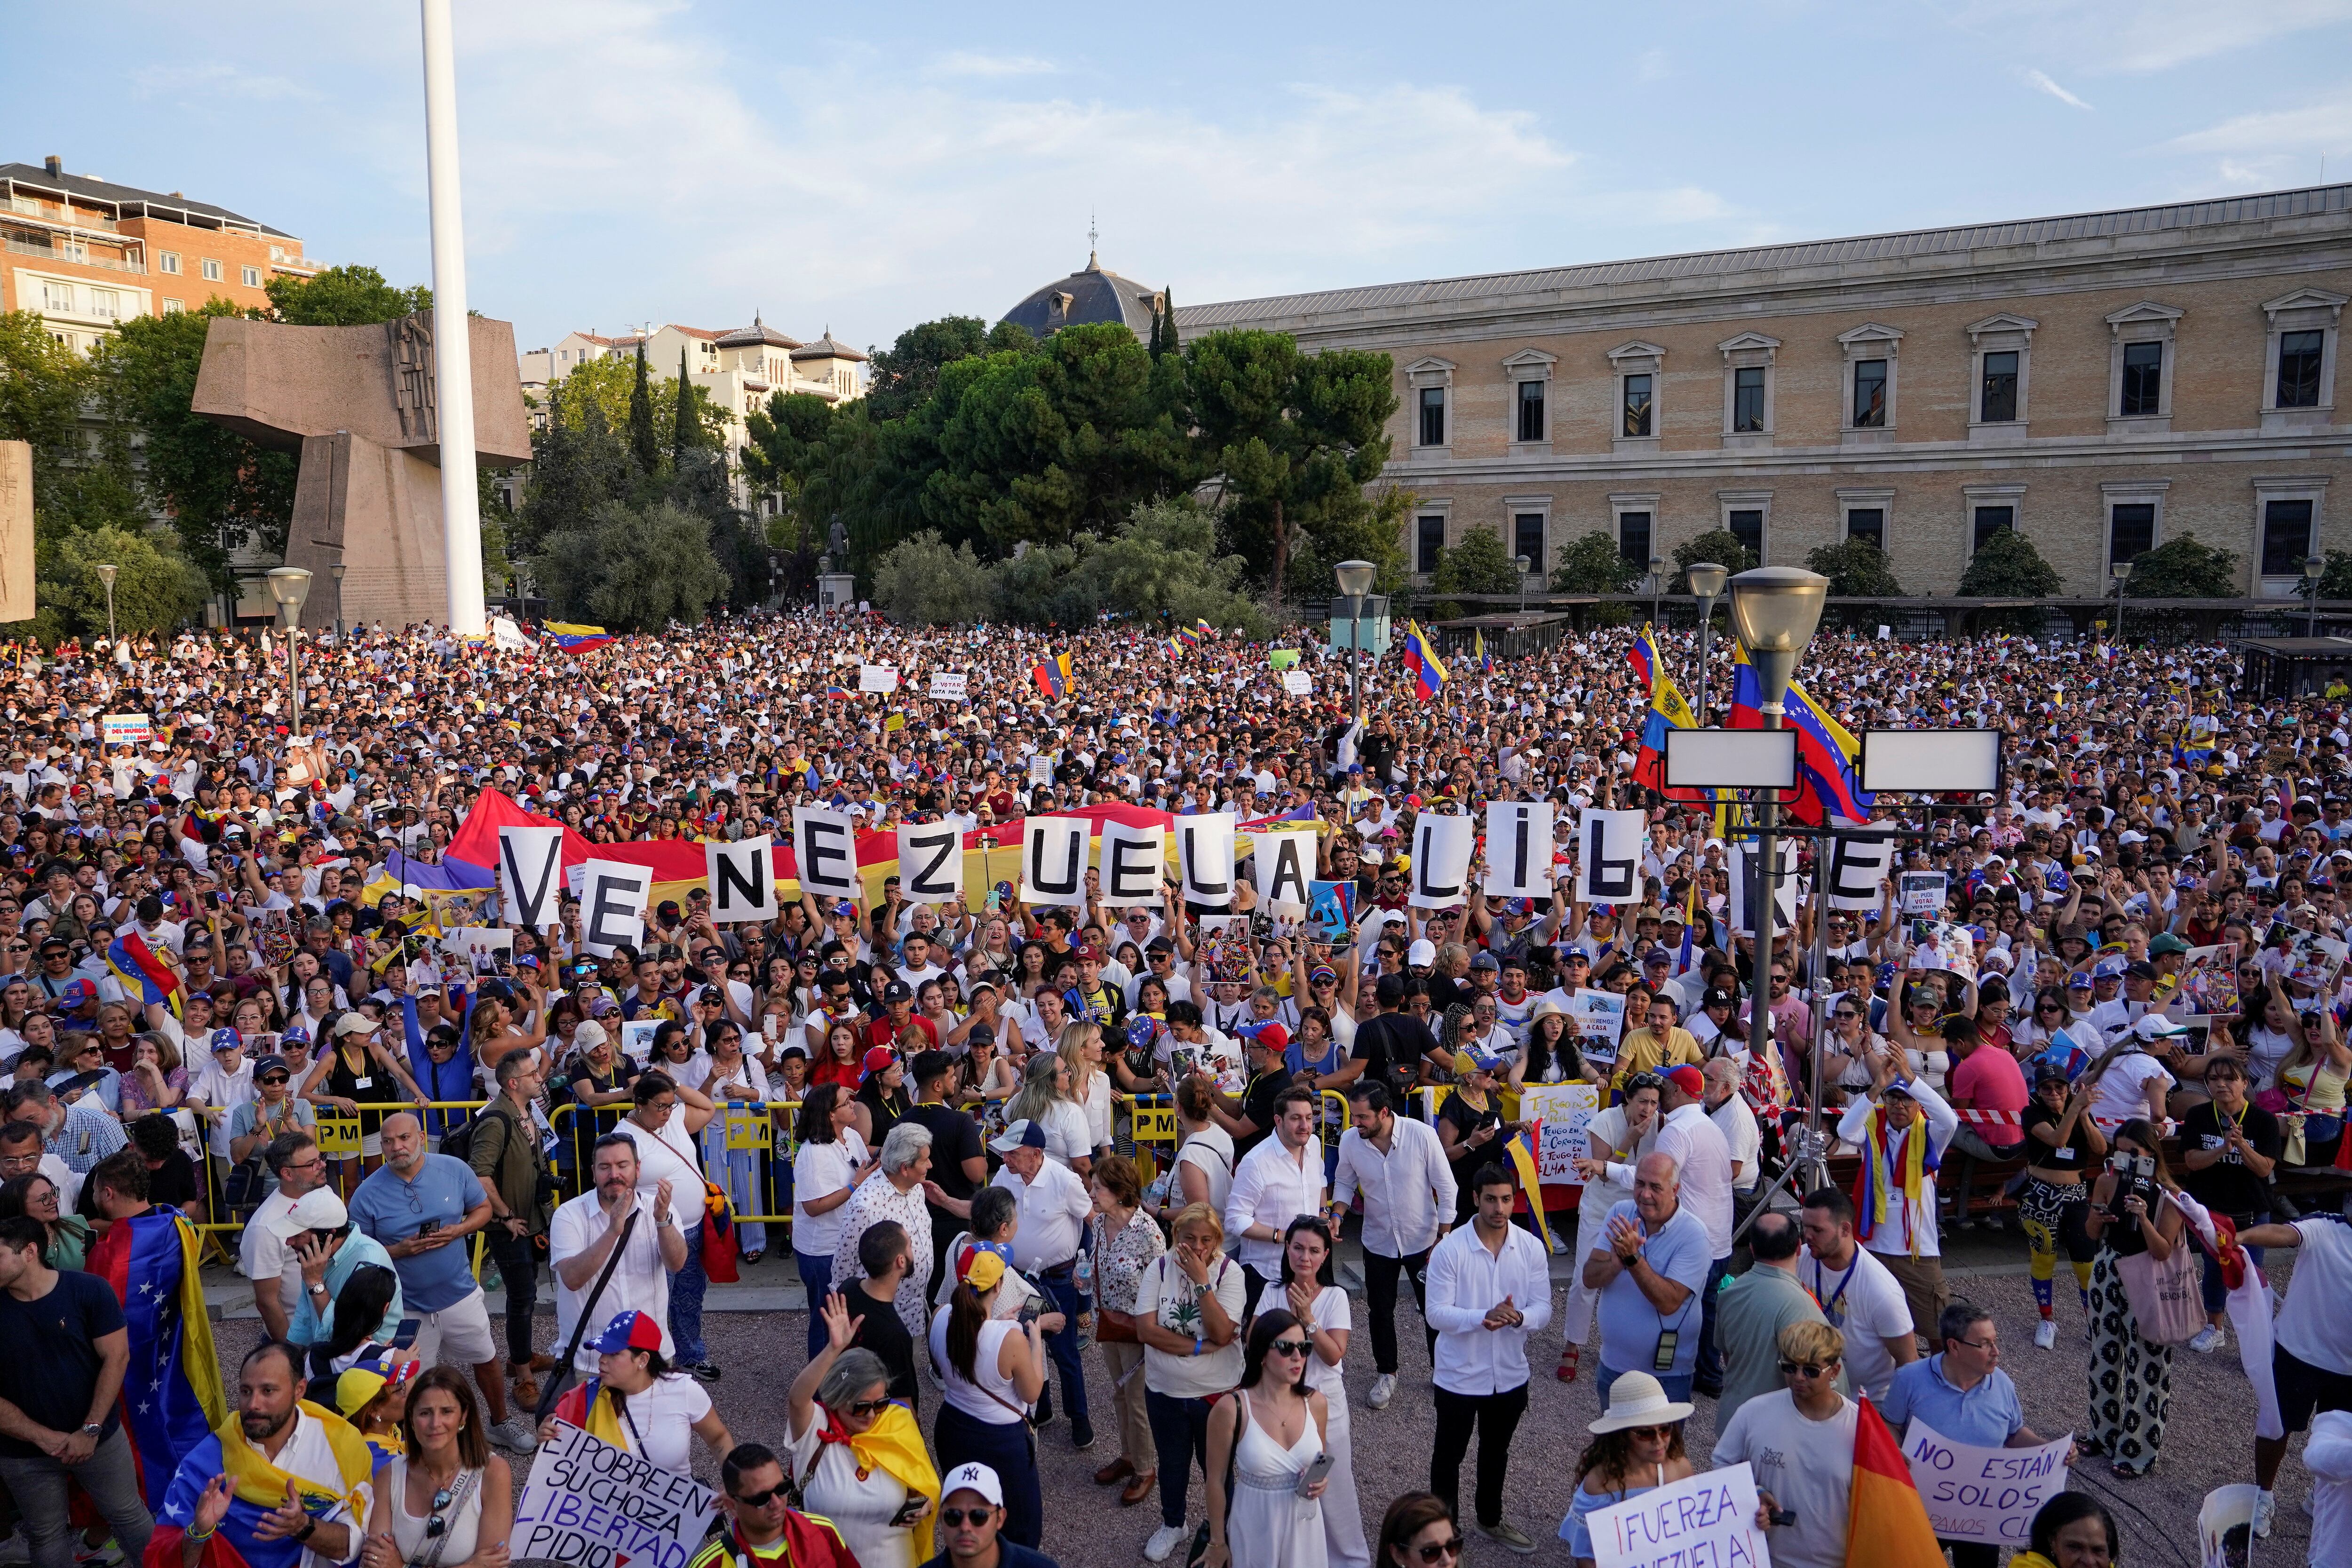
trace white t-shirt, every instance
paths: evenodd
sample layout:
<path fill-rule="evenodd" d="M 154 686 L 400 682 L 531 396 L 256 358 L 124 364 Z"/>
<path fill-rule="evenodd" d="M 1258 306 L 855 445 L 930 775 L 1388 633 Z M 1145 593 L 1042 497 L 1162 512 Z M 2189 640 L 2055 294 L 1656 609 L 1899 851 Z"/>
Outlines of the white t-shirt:
<path fill-rule="evenodd" d="M 1208 1193 L 1207 1203 L 1222 1216 L 1234 1176 L 1235 1160 L 1234 1140 L 1224 1130 L 1213 1123 L 1187 1138 L 1178 1152 L 1175 1163 L 1193 1165 L 1202 1173 Z M 1171 1186 L 1170 1201 L 1174 1204 L 1183 1192 L 1180 1182 Z"/>
<path fill-rule="evenodd" d="M 1796 1513 L 1794 1525 L 1772 1527 L 1768 1540 L 1775 1568 L 1844 1568 L 1857 1405 L 1841 1397 L 1839 1412 L 1823 1422 L 1809 1419 L 1796 1409 L 1791 1394 L 1784 1389 L 1748 1400 L 1739 1406 L 1713 1447 L 1712 1463 L 1717 1468 L 1748 1462 L 1759 1490 L 1770 1492 L 1780 1508 Z"/>
<path fill-rule="evenodd" d="M 1087 1152 L 1090 1157 L 1094 1149 L 1108 1147 L 1111 1143 L 1114 1099 L 1112 1081 L 1107 1072 L 1096 1071 L 1087 1086 L 1084 1108 L 1089 1142 Z"/>
<path fill-rule="evenodd" d="M 1095 1148 L 1087 1109 L 1073 1101 L 1057 1099 L 1050 1104 L 1041 1120 L 1047 1138 L 1046 1150 L 1048 1156 L 1067 1168 L 1077 1158 L 1091 1159 Z"/>
<path fill-rule="evenodd" d="M 620 1265 L 615 1268 L 596 1307 L 597 1321 L 591 1324 L 574 1363 L 583 1377 L 596 1374 L 600 1359 L 587 1341 L 616 1314 L 632 1310 L 646 1312 L 662 1326 L 661 1352 L 667 1357 L 677 1353 L 667 1321 L 668 1280 L 649 1199 L 638 1197 L 639 1216 Z M 585 1251 L 602 1237 L 606 1224 L 597 1193 L 593 1189 L 558 1206 L 550 1224 L 551 1263 L 557 1265 Z M 564 1285 L 559 1269 L 555 1280 L 557 1313 L 556 1343 L 568 1344 L 593 1275 L 576 1291 Z"/>
<path fill-rule="evenodd" d="M 289 1319 L 299 1305 L 299 1289 L 290 1281 L 297 1277 L 286 1268 L 292 1257 L 287 1243 L 271 1232 L 269 1222 L 291 1210 L 292 1202 L 280 1188 L 270 1192 L 247 1222 L 240 1238 L 240 1269 L 251 1280 L 272 1279 L 279 1280 L 281 1303 Z"/>
<path fill-rule="evenodd" d="M 855 1129 L 845 1129 L 835 1142 L 804 1142 L 793 1162 L 793 1178 L 794 1194 L 793 1236 L 794 1251 L 830 1260 L 838 1246 L 845 1205 L 836 1205 L 824 1213 L 811 1214 L 804 1204 L 807 1197 L 822 1197 L 849 1186 L 856 1169 L 866 1163 L 867 1151 Z"/>
<path fill-rule="evenodd" d="M 2314 1521 L 2307 1563 L 2314 1568 L 2346 1568 L 2352 1563 L 2352 1412 L 2323 1411 L 2314 1416 L 2303 1459 L 2315 1482 L 2311 1498 Z"/>
<path fill-rule="evenodd" d="M 1900 1283 L 1871 1250 L 1857 1244 L 1852 1270 L 1829 1268 L 1805 1248 L 1799 1258 L 1798 1278 L 1814 1294 L 1830 1323 L 1840 1330 L 1845 1341 L 1844 1360 L 1850 1384 L 1883 1404 L 1890 1389 L 1896 1366 L 1884 1342 L 1914 1334 L 1912 1316 Z"/>
<path fill-rule="evenodd" d="M 625 1120 L 616 1130 L 629 1135 L 637 1147 L 640 1170 L 637 1185 L 638 1195 L 650 1205 L 663 1180 L 671 1183 L 671 1213 L 689 1239 L 697 1234 L 702 1214 L 702 1172 L 689 1136 L 684 1130 L 682 1109 L 673 1112 L 657 1133 Z"/>
<path fill-rule="evenodd" d="M 2294 1223 L 2301 1237 L 2286 1296 L 2276 1315 L 2275 1332 L 2278 1343 L 2305 1363 L 2341 1374 L 2352 1374 L 2352 1320 L 2344 1311 L 2344 1302 L 2352 1300 L 2352 1226 L 2332 1217 L 2310 1217 Z"/>
<path fill-rule="evenodd" d="M 1345 1360 L 1337 1365 L 1325 1364 L 1319 1353 L 1311 1349 L 1307 1361 L 1306 1380 L 1311 1387 L 1325 1394 L 1329 1409 L 1336 1415 L 1347 1409 L 1344 1382 Z M 1335 1286 L 1325 1286 L 1319 1292 L 1313 1305 L 1313 1317 L 1319 1329 L 1346 1332 L 1352 1329 L 1351 1311 L 1348 1293 Z"/>
<path fill-rule="evenodd" d="M 681 1474 L 691 1472 L 692 1425 L 712 1410 L 712 1403 L 701 1383 L 688 1374 L 670 1373 L 656 1378 L 649 1389 L 627 1397 L 621 1426 L 631 1436 L 632 1451 L 659 1468 Z"/>
<path fill-rule="evenodd" d="M 1145 1346 L 1147 1388 L 1173 1398 L 1204 1398 L 1223 1393 L 1236 1385 L 1244 1367 L 1244 1348 L 1239 1334 L 1221 1349 L 1203 1344 L 1197 1357 Z M 1172 1258 L 1164 1256 L 1140 1273 L 1136 1310 L 1139 1317 L 1149 1315 L 1167 1330 L 1188 1338 L 1204 1338 L 1195 1286 Z M 1228 1257 L 1210 1265 L 1209 1287 L 1229 1319 L 1238 1329 L 1245 1296 L 1243 1268 Z"/>
<path fill-rule="evenodd" d="M 2143 1051 L 2129 1051 L 2113 1060 L 2099 1079 L 2088 1111 L 2094 1120 L 2110 1126 L 2126 1120 L 2147 1115 L 2146 1085 L 2151 1082 L 2168 1084 L 2171 1077 L 2162 1064 Z"/>

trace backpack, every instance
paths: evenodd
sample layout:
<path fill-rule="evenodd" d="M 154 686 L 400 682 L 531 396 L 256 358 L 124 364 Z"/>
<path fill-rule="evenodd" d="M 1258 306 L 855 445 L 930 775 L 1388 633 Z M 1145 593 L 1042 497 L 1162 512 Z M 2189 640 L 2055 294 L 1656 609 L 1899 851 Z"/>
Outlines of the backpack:
<path fill-rule="evenodd" d="M 441 1137 L 438 1152 L 470 1164 L 472 1142 L 476 1132 L 483 1120 L 499 1112 L 495 1100 L 461 1124 L 448 1129 Z M 511 1124 L 518 1121 L 509 1110 L 504 1116 Z"/>

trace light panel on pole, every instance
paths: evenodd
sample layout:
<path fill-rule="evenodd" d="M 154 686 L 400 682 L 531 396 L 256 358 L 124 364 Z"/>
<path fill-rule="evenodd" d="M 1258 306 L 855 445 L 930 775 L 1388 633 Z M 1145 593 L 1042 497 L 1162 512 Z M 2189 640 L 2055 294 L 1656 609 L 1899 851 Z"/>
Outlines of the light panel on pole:
<path fill-rule="evenodd" d="M 1669 729 L 1664 750 L 1665 785 L 1670 789 L 1793 789 L 1797 783 L 1799 733 L 1793 730 Z"/>
<path fill-rule="evenodd" d="M 1956 792 L 1973 794 L 1997 793 L 2000 785 L 2000 732 L 1993 730 L 1963 729 L 1896 730 L 1872 729 L 1863 731 L 1857 770 L 1862 791 L 1930 794 Z"/>

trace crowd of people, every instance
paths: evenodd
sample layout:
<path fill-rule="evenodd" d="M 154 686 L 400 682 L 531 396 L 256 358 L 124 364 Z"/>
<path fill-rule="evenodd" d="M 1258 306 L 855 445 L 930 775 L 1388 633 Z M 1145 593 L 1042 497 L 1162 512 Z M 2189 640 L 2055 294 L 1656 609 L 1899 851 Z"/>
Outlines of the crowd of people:
<path fill-rule="evenodd" d="M 2077 1461 L 2143 1477 L 2162 1458 L 2174 1358 L 2231 1342 L 2265 1249 L 2295 1248 L 2266 1393 L 2314 1478 L 2313 1562 L 2340 1562 L 2352 1517 L 2352 1327 L 2334 1304 L 2351 1283 L 2344 964 L 2352 857 L 2342 704 L 2242 701 L 2227 649 L 1821 639 L 1800 678 L 1845 725 L 2002 730 L 2000 794 L 1878 805 L 1908 837 L 1868 898 L 1832 900 L 1811 840 L 1769 949 L 1732 895 L 1745 807 L 1668 801 L 1634 782 L 1653 691 L 1617 629 L 1454 670 L 1433 698 L 1391 659 L 1360 669 L 1308 642 L 1297 693 L 1263 645 L 1113 625 L 1049 636 L 802 616 L 719 622 L 570 653 L 366 627 L 302 645 L 299 721 L 282 640 L 216 634 L 7 653 L 0 858 L 0 1473 L 41 1568 L 116 1543 L 128 1554 L 297 1539 L 316 1562 L 499 1568 L 529 1457 L 567 1422 L 669 1469 L 719 1474 L 724 1522 L 697 1561 L 1028 1568 L 1044 1535 L 1039 1441 L 1104 1452 L 1096 1483 L 1160 1514 L 1143 1556 L 1226 1568 L 1440 1568 L 1469 1525 L 1518 1554 L 1553 1532 L 1584 1563 L 1591 1513 L 1694 1472 L 1682 1431 L 1697 1398 L 1717 1402 L 1711 1464 L 1752 1467 L 1776 1562 L 1843 1564 L 1855 1425 L 1865 1410 L 1989 1447 L 2035 1446 L 1985 1307 L 1955 1300 L 1938 1258 L 1954 1226 L 2016 1227 L 2043 1353 L 2088 1341 Z M 1024 904 L 1016 877 L 918 903 L 895 875 L 857 900 L 787 899 L 773 920 L 719 923 L 704 887 L 645 911 L 642 941 L 590 952 L 575 901 L 478 959 L 415 883 L 489 792 L 596 845 L 790 836 L 796 805 L 844 809 L 871 830 L 945 820 L 971 834 L 1102 805 L 1236 816 L 1318 834 L 1314 879 L 1349 889 L 1342 926 L 1259 899 L 1245 863 L 1230 907 Z M 166 1220 L 248 1279 L 264 1342 L 218 1378 L 219 1428 L 164 1463 L 123 1430 L 124 1367 L 158 1321 L 122 1298 L 123 1258 Z M 769 1338 L 803 1356 L 773 1447 L 735 1438 L 703 1320 L 707 1289 L 788 1240 L 808 1312 Z M 1550 898 L 1412 898 L 1415 821 L 1523 799 L 1557 807 Z M 1400 1394 L 1399 1281 L 1421 1314 L 1436 1429 L 1425 1492 L 1360 1497 L 1351 1436 Z M 1567 1519 L 1512 1520 L 1513 1442 L 1541 1371 L 1599 1394 Z M 1578 901 L 1578 812 L 1648 812 L 1633 898 Z M 1534 1090 L 1591 1086 L 1574 1173 L 1530 1192 Z M 2073 1491 L 2033 1521 L 2032 1552 L 2061 1568 L 2113 1561 L 2115 1523 Z M 2267 1535 L 2288 1437 L 2263 1436 L 2247 1457 Z M 242 1506 L 229 1473 L 284 1480 L 283 1508 Z M 1344 1373 L 1360 1318 L 1372 1378 L 1357 1412 Z M 1684 636 L 1650 642 L 1715 707 Z M 897 689 L 861 696 L 858 668 L 881 664 Z M 553 1291 L 553 1341 L 533 1334 L 540 1290 Z M 2053 1289 L 2063 1249 L 2080 1308 Z"/>

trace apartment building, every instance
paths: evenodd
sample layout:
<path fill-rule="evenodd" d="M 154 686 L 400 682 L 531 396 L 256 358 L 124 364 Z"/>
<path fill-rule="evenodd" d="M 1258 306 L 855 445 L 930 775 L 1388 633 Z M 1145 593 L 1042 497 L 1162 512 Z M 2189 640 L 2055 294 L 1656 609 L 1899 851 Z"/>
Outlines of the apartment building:
<path fill-rule="evenodd" d="M 1183 336 L 1235 326 L 1291 331 L 1304 347 L 1382 350 L 1393 357 L 1399 402 L 1387 479 L 1417 496 L 1403 543 L 1417 574 L 1473 528 L 1496 530 L 1538 589 L 1566 543 L 1598 530 L 1640 563 L 1706 530 L 1728 529 L 1764 563 L 1800 565 L 1819 546 L 1862 536 L 1883 547 L 1906 593 L 1950 594 L 1980 542 L 2000 529 L 2023 530 L 2078 596 L 2109 591 L 2108 568 L 2184 531 L 2237 553 L 2248 595 L 2292 596 L 2305 555 L 2352 545 L 2352 481 L 2329 509 L 2333 479 L 2352 473 L 2352 426 L 2336 401 L 2340 313 L 2352 296 L 2352 185 L 2339 184 L 2159 206 L 1180 307 Z"/>
<path fill-rule="evenodd" d="M 42 164 L 0 163 L 0 240 L 5 240 L 5 266 L 0 266 L 0 311 L 36 310 L 58 340 L 85 353 L 126 317 L 161 314 L 197 307 L 216 296 L 243 307 L 267 307 L 266 283 L 276 275 L 313 276 L 320 267 L 305 258 L 300 239 L 222 207 L 169 194 L 115 184 L 93 174 L 68 174 L 54 154 Z"/>
<path fill-rule="evenodd" d="M 728 448 L 731 458 L 748 438 L 747 416 L 777 392 L 810 394 L 837 404 L 864 395 L 866 355 L 825 335 L 808 344 L 768 327 L 757 312 L 751 325 L 728 330 L 709 330 L 672 323 L 616 336 L 575 331 L 548 348 L 530 351 L 520 356 L 526 392 L 534 401 L 543 401 L 542 387 L 555 385 L 582 364 L 611 355 L 634 356 L 644 342 L 650 377 L 675 379 L 683 353 L 687 373 L 730 417 Z"/>

